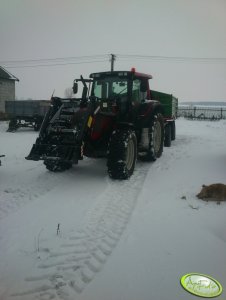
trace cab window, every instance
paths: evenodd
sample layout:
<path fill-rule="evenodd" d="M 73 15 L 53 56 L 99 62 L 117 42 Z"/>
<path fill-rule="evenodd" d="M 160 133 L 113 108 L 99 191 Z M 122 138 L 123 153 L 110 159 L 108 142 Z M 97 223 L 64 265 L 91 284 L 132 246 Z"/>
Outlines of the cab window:
<path fill-rule="evenodd" d="M 132 95 L 132 102 L 137 103 L 139 103 L 147 98 L 147 82 L 148 81 L 139 79 L 135 79 L 133 80 Z"/>

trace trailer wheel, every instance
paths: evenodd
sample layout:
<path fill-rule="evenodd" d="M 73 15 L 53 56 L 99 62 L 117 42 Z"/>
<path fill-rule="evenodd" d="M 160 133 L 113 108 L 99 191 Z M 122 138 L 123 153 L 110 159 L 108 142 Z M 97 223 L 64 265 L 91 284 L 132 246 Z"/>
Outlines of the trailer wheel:
<path fill-rule="evenodd" d="M 154 161 L 161 156 L 163 151 L 164 135 L 164 121 L 162 115 L 163 114 L 157 113 L 152 118 L 148 133 L 149 143 L 148 150 L 139 154 L 139 156 L 140 160 L 145 161 Z"/>
<path fill-rule="evenodd" d="M 109 149 L 108 153 L 107 160 L 108 173 L 111 178 L 116 179 L 128 179 L 133 173 L 135 167 L 137 155 L 137 141 L 135 132 L 131 130 L 127 129 L 118 130 L 113 133 L 109 144 Z"/>
<path fill-rule="evenodd" d="M 169 147 L 171 146 L 172 134 L 171 136 L 172 132 L 172 128 L 170 124 L 167 124 L 165 127 L 165 134 L 164 145 L 165 147 Z"/>
<path fill-rule="evenodd" d="M 66 170 L 71 168 L 72 166 L 72 164 L 68 162 L 61 162 L 53 160 L 46 160 L 45 159 L 44 164 L 49 171 L 54 172 L 62 172 Z"/>
<path fill-rule="evenodd" d="M 9 121 L 9 126 L 7 131 L 9 132 L 13 132 L 17 130 L 18 128 L 17 119 L 14 118 Z"/>
<path fill-rule="evenodd" d="M 39 131 L 39 130 L 41 126 L 41 124 L 37 122 L 34 124 L 34 131 Z"/>
<path fill-rule="evenodd" d="M 176 128 L 175 121 L 174 121 L 172 122 L 171 123 L 171 139 L 173 142 L 176 138 Z"/>

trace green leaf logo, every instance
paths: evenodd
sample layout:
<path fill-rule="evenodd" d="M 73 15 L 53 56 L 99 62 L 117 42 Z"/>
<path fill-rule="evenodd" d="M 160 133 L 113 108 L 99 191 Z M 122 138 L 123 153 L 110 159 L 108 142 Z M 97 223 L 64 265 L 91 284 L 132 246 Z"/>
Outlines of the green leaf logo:
<path fill-rule="evenodd" d="M 181 279 L 181 284 L 183 288 L 192 294 L 202 297 L 207 298 L 211 298 L 219 296 L 222 293 L 223 289 L 221 285 L 218 281 L 211 277 L 207 275 L 196 273 L 185 274 Z"/>

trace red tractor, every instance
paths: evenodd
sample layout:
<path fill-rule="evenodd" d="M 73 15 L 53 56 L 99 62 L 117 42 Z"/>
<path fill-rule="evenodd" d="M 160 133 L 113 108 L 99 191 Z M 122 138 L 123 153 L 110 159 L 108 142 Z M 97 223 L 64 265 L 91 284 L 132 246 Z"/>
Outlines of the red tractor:
<path fill-rule="evenodd" d="M 79 83 L 83 83 L 83 90 L 81 98 L 64 99 L 52 96 L 51 105 L 44 119 L 41 127 L 39 136 L 32 148 L 30 153 L 26 159 L 33 160 L 43 160 L 47 169 L 51 171 L 62 171 L 70 168 L 73 164 L 77 164 L 79 160 L 83 159 L 83 155 L 94 158 L 103 157 L 107 157 L 107 168 L 110 177 L 116 179 L 128 179 L 133 173 L 137 158 L 147 161 L 154 161 L 162 155 L 164 143 L 169 136 L 165 137 L 165 128 L 169 128 L 170 135 L 170 141 L 175 138 L 175 116 L 167 116 L 164 112 L 164 105 L 158 99 L 152 99 L 152 93 L 149 88 L 149 80 L 153 76 L 132 71 L 115 71 L 94 73 L 90 75 L 90 79 L 83 79 L 83 77 L 74 81 L 73 90 L 76 95 Z M 157 92 L 153 92 L 160 98 L 167 94 Z M 171 95 L 167 95 L 174 99 Z"/>

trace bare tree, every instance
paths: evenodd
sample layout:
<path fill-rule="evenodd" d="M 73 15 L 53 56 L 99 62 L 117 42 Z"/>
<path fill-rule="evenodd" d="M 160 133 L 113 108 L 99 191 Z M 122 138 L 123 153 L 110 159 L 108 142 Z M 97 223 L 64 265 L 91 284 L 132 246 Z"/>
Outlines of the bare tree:
<path fill-rule="evenodd" d="M 65 89 L 64 94 L 66 98 L 72 98 L 73 94 L 73 92 L 72 88 L 69 87 Z"/>

